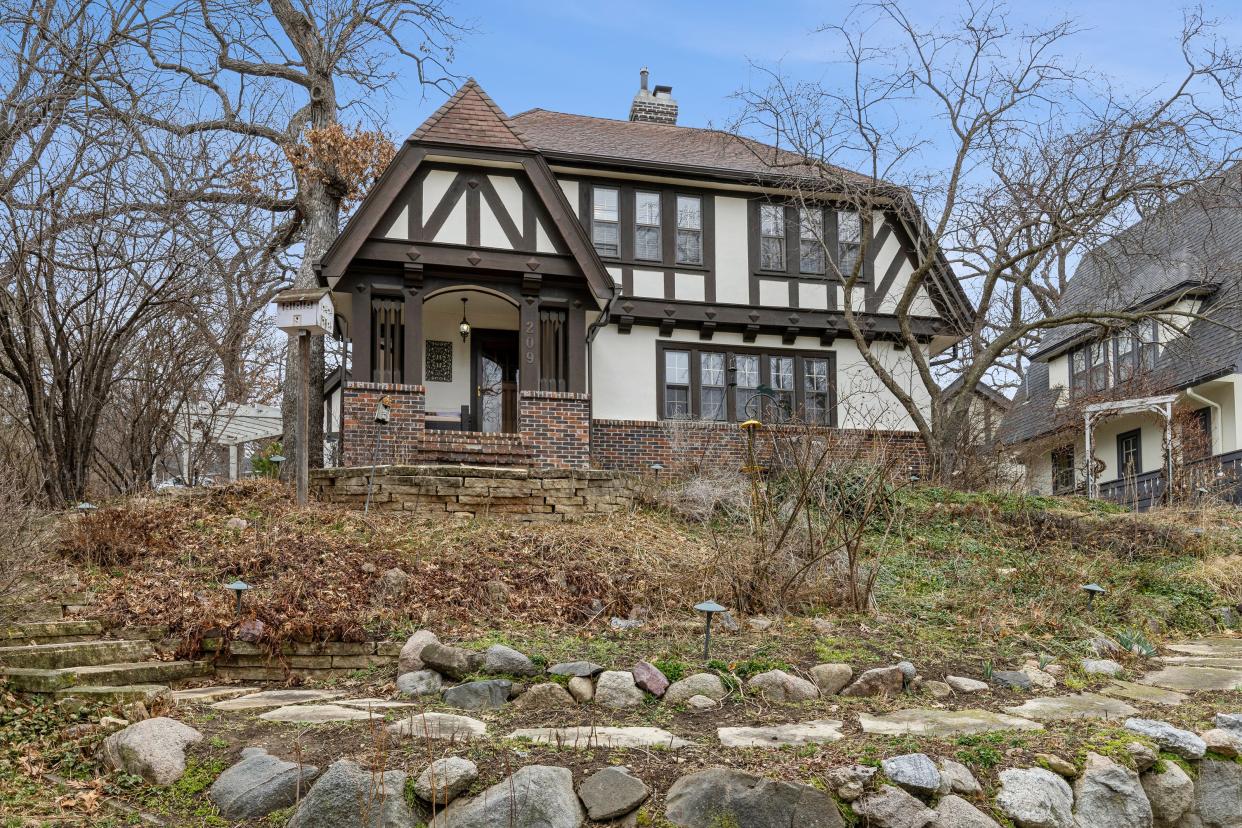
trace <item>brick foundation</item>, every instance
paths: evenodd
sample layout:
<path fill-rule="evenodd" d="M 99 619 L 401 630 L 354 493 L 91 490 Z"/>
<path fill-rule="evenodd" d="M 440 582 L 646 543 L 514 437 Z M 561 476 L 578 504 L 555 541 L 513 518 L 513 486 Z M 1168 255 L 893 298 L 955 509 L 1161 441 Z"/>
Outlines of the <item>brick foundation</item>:
<path fill-rule="evenodd" d="M 425 387 L 420 385 L 413 385 L 353 382 L 346 385 L 343 395 L 342 412 L 342 463 L 346 466 L 355 466 L 414 462 L 419 458 L 425 429 Z M 378 425 L 373 421 L 378 402 L 387 395 L 391 402 L 391 421 L 386 425 Z"/>
<path fill-rule="evenodd" d="M 692 471 L 705 468 L 736 467 L 746 464 L 746 437 L 737 424 L 693 421 L 671 422 L 624 420 L 594 420 L 592 437 L 592 465 L 597 468 L 636 472 L 649 472 L 652 464 L 658 463 L 672 473 Z M 842 457 L 860 457 L 883 448 L 897 450 L 910 458 L 911 472 L 921 474 L 926 466 L 926 450 L 917 433 L 909 432 L 821 428 L 809 429 L 804 426 L 785 426 L 799 436 L 810 430 L 832 441 L 831 449 Z M 756 439 L 756 454 L 760 464 L 772 464 L 774 443 L 780 443 L 781 426 L 763 428 Z"/>
<path fill-rule="evenodd" d="M 520 395 L 520 429 L 523 439 L 529 444 L 534 462 L 540 467 L 586 469 L 591 463 L 590 436 L 590 395 L 581 393 L 522 391 Z"/>
<path fill-rule="evenodd" d="M 562 469 L 495 468 L 448 465 L 377 467 L 372 486 L 371 508 L 380 511 L 396 511 L 445 516 L 452 513 L 460 516 L 493 517 L 521 522 L 558 522 L 582 516 L 605 515 L 627 507 L 635 500 L 631 476 L 617 472 Z M 310 481 L 311 494 L 324 501 L 363 508 L 371 467 L 312 470 Z"/>

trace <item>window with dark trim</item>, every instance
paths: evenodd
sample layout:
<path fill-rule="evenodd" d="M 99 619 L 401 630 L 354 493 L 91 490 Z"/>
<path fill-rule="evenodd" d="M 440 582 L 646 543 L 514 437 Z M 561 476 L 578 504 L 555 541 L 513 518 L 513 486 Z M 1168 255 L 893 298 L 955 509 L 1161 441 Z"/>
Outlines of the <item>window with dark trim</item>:
<path fill-rule="evenodd" d="M 1214 449 L 1213 444 L 1212 411 L 1210 407 L 1202 407 L 1191 412 L 1182 441 L 1182 447 L 1186 459 L 1191 460 L 1203 459 L 1212 456 Z"/>
<path fill-rule="evenodd" d="M 860 215 L 855 211 L 842 211 L 837 213 L 838 260 L 838 267 L 843 277 L 848 278 L 854 275 L 856 269 L 859 265 L 859 259 L 861 252 L 863 233 Z"/>
<path fill-rule="evenodd" d="M 1135 429 L 1117 435 L 1117 454 L 1118 478 L 1137 476 L 1142 473 L 1141 429 Z"/>
<path fill-rule="evenodd" d="M 798 215 L 800 244 L 799 257 L 799 270 L 801 274 L 822 275 L 826 272 L 823 231 L 824 215 L 822 209 L 799 208 Z"/>
<path fill-rule="evenodd" d="M 372 332 L 371 353 L 371 381 L 379 383 L 399 383 L 403 381 L 404 331 L 404 301 L 400 298 L 387 298 L 373 297 L 371 303 L 371 328 Z"/>
<path fill-rule="evenodd" d="M 1075 455 L 1073 445 L 1051 451 L 1052 481 L 1052 489 L 1054 494 L 1063 494 L 1072 492 L 1075 487 Z"/>
<path fill-rule="evenodd" d="M 741 347 L 662 342 L 657 345 L 658 407 L 661 419 L 686 419 L 739 422 L 755 414 L 772 421 L 793 418 L 830 427 L 836 425 L 835 356 L 833 352 L 810 352 L 752 349 Z M 766 394 L 764 412 L 755 411 L 753 402 L 759 392 Z"/>
<path fill-rule="evenodd" d="M 1107 390 L 1110 386 L 1124 384 L 1143 372 L 1154 369 L 1159 349 L 1156 319 L 1144 319 L 1134 325 L 1116 332 L 1104 339 L 1078 346 L 1069 352 L 1071 394 L 1080 396 Z"/>
<path fill-rule="evenodd" d="M 759 209 L 760 215 L 759 238 L 760 267 L 765 270 L 782 271 L 786 269 L 785 244 L 785 206 L 778 204 L 762 204 Z"/>
<path fill-rule="evenodd" d="M 697 196 L 678 194 L 676 198 L 677 212 L 676 261 L 681 264 L 703 265 L 702 214 L 702 199 Z"/>
<path fill-rule="evenodd" d="M 635 218 L 634 255 L 635 259 L 647 261 L 660 261 L 662 257 L 660 194 L 655 192 L 635 191 Z"/>
<path fill-rule="evenodd" d="M 599 255 L 607 257 L 616 257 L 620 255 L 619 214 L 619 192 L 616 188 L 594 187 L 592 194 L 592 241 Z"/>

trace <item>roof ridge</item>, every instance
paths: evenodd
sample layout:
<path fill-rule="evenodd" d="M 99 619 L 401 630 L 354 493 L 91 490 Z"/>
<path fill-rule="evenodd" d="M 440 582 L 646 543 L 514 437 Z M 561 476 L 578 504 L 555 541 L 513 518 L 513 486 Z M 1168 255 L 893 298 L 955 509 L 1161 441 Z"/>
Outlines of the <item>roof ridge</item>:
<path fill-rule="evenodd" d="M 526 149 L 534 151 L 534 147 L 523 133 L 477 82 L 472 76 L 410 135 L 410 140 L 418 140 L 423 138 L 472 92 L 476 95 L 512 136 Z"/>

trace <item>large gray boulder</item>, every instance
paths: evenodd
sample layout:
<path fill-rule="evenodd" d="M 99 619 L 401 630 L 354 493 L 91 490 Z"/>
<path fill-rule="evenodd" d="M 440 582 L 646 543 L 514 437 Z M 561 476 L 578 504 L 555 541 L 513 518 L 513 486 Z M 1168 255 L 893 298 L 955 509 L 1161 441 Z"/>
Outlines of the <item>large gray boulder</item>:
<path fill-rule="evenodd" d="M 827 663 L 814 666 L 809 671 L 812 681 L 818 688 L 821 695 L 826 696 L 835 695 L 848 685 L 852 678 L 853 671 L 850 665 L 842 663 Z"/>
<path fill-rule="evenodd" d="M 395 687 L 400 695 L 408 697 L 415 697 L 440 694 L 443 688 L 443 681 L 439 673 L 432 670 L 420 669 L 398 675 Z"/>
<path fill-rule="evenodd" d="M 819 698 L 819 691 L 815 684 L 803 678 L 791 675 L 781 670 L 770 670 L 756 675 L 750 679 L 747 686 L 753 692 L 763 696 L 766 700 L 774 702 L 800 702 L 813 700 Z"/>
<path fill-rule="evenodd" d="M 953 760 L 943 759 L 938 762 L 941 780 L 941 785 L 939 792 L 943 794 L 952 793 L 969 795 L 973 796 L 982 792 L 982 788 L 978 781 L 968 767 Z"/>
<path fill-rule="evenodd" d="M 1152 809 L 1154 823 L 1161 828 L 1173 828 L 1190 811 L 1194 804 L 1195 784 L 1177 762 L 1167 761 L 1140 776 L 1140 780 Z"/>
<path fill-rule="evenodd" d="M 864 825 L 880 828 L 923 828 L 933 822 L 938 815 L 919 800 L 900 788 L 889 785 L 883 785 L 875 792 L 867 795 L 853 804 L 854 813 L 864 818 Z"/>
<path fill-rule="evenodd" d="M 170 785 L 184 774 L 186 767 L 185 751 L 188 746 L 202 740 L 202 733 L 178 721 L 167 717 L 156 717 L 133 724 L 107 737 L 102 748 L 104 765 L 140 777 L 150 784 L 160 786 Z"/>
<path fill-rule="evenodd" d="M 666 819 L 674 825 L 683 828 L 718 828 L 722 825 L 735 825 L 750 828 L 843 828 L 843 822 L 833 798 L 807 785 L 768 780 L 735 769 L 712 768 L 682 777 L 671 786 L 666 796 Z"/>
<path fill-rule="evenodd" d="M 457 647 L 448 646 L 438 642 L 432 642 L 424 646 L 419 655 L 424 666 L 452 679 L 459 681 L 478 671 L 482 664 L 483 659 L 482 654 Z"/>
<path fill-rule="evenodd" d="M 639 779 L 635 777 L 624 767 L 609 767 L 598 771 L 583 781 L 578 790 L 579 796 L 586 808 L 591 819 L 595 821 L 612 820 L 626 815 L 638 808 L 651 795 L 648 787 Z"/>
<path fill-rule="evenodd" d="M 1073 792 L 1068 783 L 1060 776 L 1043 768 L 1003 770 L 999 776 L 1001 785 L 996 802 L 1001 811 L 1014 822 L 1017 828 L 1073 828 L 1075 824 L 1072 812 Z"/>
<path fill-rule="evenodd" d="M 1217 713 L 1215 717 L 1215 727 L 1235 732 L 1237 735 L 1242 736 L 1242 714 L 1232 713 Z"/>
<path fill-rule="evenodd" d="M 493 674 L 525 676 L 533 676 L 540 673 L 540 669 L 525 654 L 504 645 L 496 644 L 488 648 L 483 655 L 482 672 Z"/>
<path fill-rule="evenodd" d="M 1233 761 L 1205 760 L 1198 765 L 1198 776 L 1195 782 L 1195 794 L 1196 810 L 1205 828 L 1242 828 L 1242 766 Z"/>
<path fill-rule="evenodd" d="M 500 709 L 507 701 L 512 691 L 512 682 L 502 679 L 493 679 L 466 683 L 452 687 L 444 692 L 444 703 L 456 708 L 474 711 L 490 709 Z"/>
<path fill-rule="evenodd" d="M 573 696 L 562 686 L 553 682 L 538 683 L 531 687 L 519 696 L 513 703 L 513 708 L 521 710 L 556 710 L 561 711 L 575 707 L 577 703 Z"/>
<path fill-rule="evenodd" d="M 917 753 L 888 758 L 881 761 L 881 767 L 891 782 L 910 793 L 926 797 L 937 792 L 941 784 L 941 774 L 931 759 L 925 754 Z"/>
<path fill-rule="evenodd" d="M 1149 737 L 1161 748 L 1189 760 L 1196 761 L 1203 758 L 1206 751 L 1206 744 L 1203 739 L 1191 732 L 1177 728 L 1167 723 L 1148 719 L 1131 718 L 1126 720 L 1124 727 L 1128 730 Z"/>
<path fill-rule="evenodd" d="M 683 704 L 693 696 L 701 695 L 716 701 L 723 699 L 726 694 L 725 686 L 719 676 L 711 673 L 698 673 L 679 680 L 670 685 L 664 695 L 663 700 L 670 705 L 676 705 Z"/>
<path fill-rule="evenodd" d="M 435 760 L 419 775 L 414 784 L 414 792 L 421 799 L 438 807 L 442 807 L 450 803 L 469 787 L 478 778 L 478 769 L 474 762 L 461 757 L 446 757 Z"/>
<path fill-rule="evenodd" d="M 946 795 L 938 803 L 936 809 L 936 819 L 932 824 L 934 828 L 1001 828 L 997 822 L 980 811 L 973 805 L 966 800 L 956 795 Z"/>
<path fill-rule="evenodd" d="M 437 637 L 433 632 L 426 630 L 421 630 L 412 634 L 403 645 L 398 658 L 398 673 L 406 673 L 424 669 L 424 664 L 421 658 L 421 653 L 426 646 L 432 643 L 440 643 Z"/>
<path fill-rule="evenodd" d="M 416 816 L 404 798 L 406 773 L 396 770 L 380 773 L 365 769 L 354 762 L 342 759 L 332 764 L 312 787 L 288 823 L 287 828 L 410 828 L 416 824 Z"/>
<path fill-rule="evenodd" d="M 1075 798 L 1074 812 L 1079 828 L 1151 828 L 1153 821 L 1152 809 L 1136 772 L 1103 756 L 1088 751 L 1084 770 L 1073 786 Z"/>
<path fill-rule="evenodd" d="M 844 696 L 855 697 L 868 697 L 880 695 L 897 695 L 903 690 L 905 678 L 901 669 L 895 666 L 870 669 L 864 672 L 839 694 Z"/>
<path fill-rule="evenodd" d="M 241 821 L 257 819 L 273 811 L 293 805 L 308 791 L 318 771 L 317 767 L 286 761 L 271 755 L 262 747 L 252 747 L 242 750 L 242 760 L 224 771 L 210 787 L 208 797 L 224 818 L 230 821 Z"/>
<path fill-rule="evenodd" d="M 587 661 L 575 661 L 555 664 L 548 668 L 547 673 L 569 677 L 592 677 L 602 672 L 605 668 L 600 665 Z"/>
<path fill-rule="evenodd" d="M 517 826 L 537 826 L 541 828 L 578 828 L 585 820 L 585 813 L 574 789 L 572 772 L 567 768 L 534 765 L 521 768 L 516 773 L 469 800 L 458 799 L 435 816 L 429 828 L 513 828 Z"/>
<path fill-rule="evenodd" d="M 633 674 L 628 671 L 605 671 L 599 675 L 595 687 L 594 700 L 595 704 L 612 709 L 619 710 L 633 708 L 642 704 L 644 700 L 644 693 L 636 684 Z"/>

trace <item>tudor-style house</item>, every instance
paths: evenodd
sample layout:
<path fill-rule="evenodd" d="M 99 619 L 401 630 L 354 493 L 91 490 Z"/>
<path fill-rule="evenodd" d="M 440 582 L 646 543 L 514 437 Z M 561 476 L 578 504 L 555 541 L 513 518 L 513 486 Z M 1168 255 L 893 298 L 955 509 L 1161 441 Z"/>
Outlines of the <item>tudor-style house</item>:
<path fill-rule="evenodd" d="M 1015 449 L 1025 465 L 1028 488 L 1044 494 L 1086 493 L 1143 509 L 1174 495 L 1193 499 L 1208 496 L 1238 501 L 1238 465 L 1242 457 L 1242 239 L 1242 210 L 1236 176 L 1210 182 L 1143 220 L 1085 256 L 1068 283 L 1056 313 L 1117 310 L 1131 318 L 1048 329 L 1001 428 L 1001 440 Z"/>
<path fill-rule="evenodd" d="M 919 391 L 891 312 L 912 270 L 910 228 L 893 214 L 858 215 L 831 199 L 799 209 L 775 149 L 711 130 L 679 126 L 670 87 L 648 89 L 645 69 L 627 121 L 535 110 L 508 117 L 473 80 L 463 86 L 410 137 L 320 263 L 321 282 L 331 289 L 349 368 L 334 385 L 332 432 L 339 423 L 341 464 L 453 462 L 638 470 L 699 460 L 740 458 L 739 423 L 752 414 L 761 387 L 770 406 L 815 425 L 915 441 L 908 416 L 863 362 L 839 312 L 841 291 L 825 256 L 849 269 L 871 233 L 857 304 L 880 357 Z M 923 348 L 935 353 L 953 345 L 973 311 L 956 281 L 941 271 L 910 320 Z M 376 425 L 374 411 L 383 396 L 391 402 L 391 421 Z"/>

